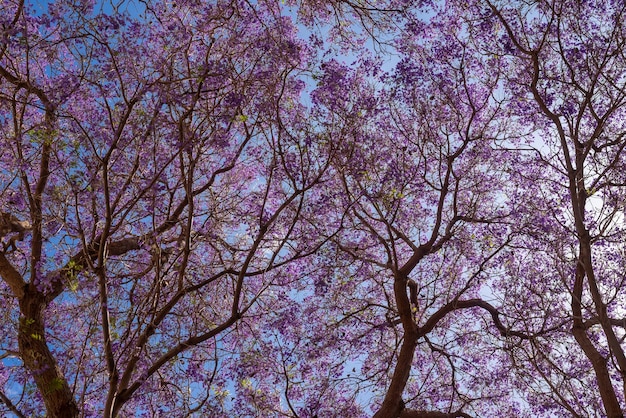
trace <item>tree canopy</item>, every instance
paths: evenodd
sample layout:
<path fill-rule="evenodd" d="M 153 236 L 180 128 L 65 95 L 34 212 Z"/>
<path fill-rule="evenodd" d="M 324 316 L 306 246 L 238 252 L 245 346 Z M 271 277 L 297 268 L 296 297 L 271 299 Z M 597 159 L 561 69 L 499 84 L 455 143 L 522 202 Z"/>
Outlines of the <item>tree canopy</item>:
<path fill-rule="evenodd" d="M 626 404 L 626 35 L 624 1 L 537 0 L 419 1 L 393 0 L 194 0 L 50 1 L 0 0 L 0 305 L 0 414 L 14 417 L 369 417 L 381 418 L 526 417 L 623 417 Z"/>

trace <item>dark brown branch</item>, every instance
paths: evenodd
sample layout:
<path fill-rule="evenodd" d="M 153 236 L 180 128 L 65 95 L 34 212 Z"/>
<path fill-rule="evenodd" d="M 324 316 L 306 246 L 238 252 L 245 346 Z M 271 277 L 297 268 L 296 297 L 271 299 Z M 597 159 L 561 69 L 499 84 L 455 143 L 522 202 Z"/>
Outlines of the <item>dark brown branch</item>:
<path fill-rule="evenodd" d="M 9 286 L 11 289 L 15 297 L 19 299 L 23 298 L 25 293 L 24 289 L 26 284 L 22 276 L 5 257 L 4 253 L 0 252 L 0 275 Z"/>
<path fill-rule="evenodd" d="M 19 411 L 19 410 L 4 393 L 4 392 L 0 391 L 0 402 L 4 403 L 14 414 L 18 416 L 18 418 L 26 418 L 26 416 Z"/>
<path fill-rule="evenodd" d="M 420 336 L 428 334 L 434 329 L 438 322 L 444 318 L 448 314 L 456 310 L 465 309 L 476 307 L 481 308 L 489 312 L 492 318 L 493 323 L 499 331 L 501 335 L 506 337 L 510 336 L 514 336 L 528 341 L 532 336 L 518 331 L 514 331 L 507 327 L 501 322 L 500 317 L 501 313 L 492 305 L 481 299 L 470 299 L 468 300 L 453 300 L 442 307 L 430 317 L 423 327 L 419 327 L 419 334 Z"/>

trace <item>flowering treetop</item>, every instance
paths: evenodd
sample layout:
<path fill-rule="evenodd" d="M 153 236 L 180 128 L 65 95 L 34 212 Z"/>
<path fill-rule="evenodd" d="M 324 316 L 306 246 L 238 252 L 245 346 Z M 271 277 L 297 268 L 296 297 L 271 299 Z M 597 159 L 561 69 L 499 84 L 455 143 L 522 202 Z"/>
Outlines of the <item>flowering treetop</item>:
<path fill-rule="evenodd" d="M 54 1 L 41 5 L 22 1 L 0 0 L 0 298 L 4 308 L 0 321 L 0 412 L 17 416 L 251 416 L 334 417 L 623 416 L 626 358 L 624 351 L 624 113 L 626 72 L 621 2 L 400 1 L 165 1 L 106 3 Z"/>

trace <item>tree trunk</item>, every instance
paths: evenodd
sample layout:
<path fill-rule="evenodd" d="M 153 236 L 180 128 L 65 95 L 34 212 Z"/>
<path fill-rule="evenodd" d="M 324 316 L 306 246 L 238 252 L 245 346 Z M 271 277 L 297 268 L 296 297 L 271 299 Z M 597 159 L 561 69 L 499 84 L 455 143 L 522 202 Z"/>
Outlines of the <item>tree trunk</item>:
<path fill-rule="evenodd" d="M 23 297 L 20 301 L 21 315 L 18 328 L 18 341 L 20 355 L 27 369 L 31 372 L 37 387 L 44 400 L 48 418 L 71 418 L 78 417 L 79 411 L 68 383 L 64 378 L 46 343 L 43 313 L 45 306 L 44 296 L 35 289 L 29 284 Z"/>

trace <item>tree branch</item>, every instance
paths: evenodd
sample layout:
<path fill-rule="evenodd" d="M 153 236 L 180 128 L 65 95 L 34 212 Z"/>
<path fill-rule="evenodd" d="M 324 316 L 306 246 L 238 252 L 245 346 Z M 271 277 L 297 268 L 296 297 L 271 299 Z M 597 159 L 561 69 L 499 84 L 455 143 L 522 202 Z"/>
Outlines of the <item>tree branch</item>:
<path fill-rule="evenodd" d="M 24 296 L 24 288 L 26 284 L 22 276 L 5 257 L 4 253 L 0 252 L 0 275 L 9 286 L 14 294 L 18 299 L 22 299 Z"/>
<path fill-rule="evenodd" d="M 532 336 L 518 331 L 514 331 L 504 326 L 499 317 L 501 313 L 492 305 L 481 299 L 470 299 L 468 300 L 453 300 L 442 307 L 435 313 L 431 316 L 424 326 L 419 328 L 419 335 L 422 336 L 428 334 L 434 329 L 438 322 L 444 318 L 448 314 L 456 310 L 478 307 L 488 311 L 491 315 L 494 324 L 502 336 L 514 336 L 528 341 Z"/>

